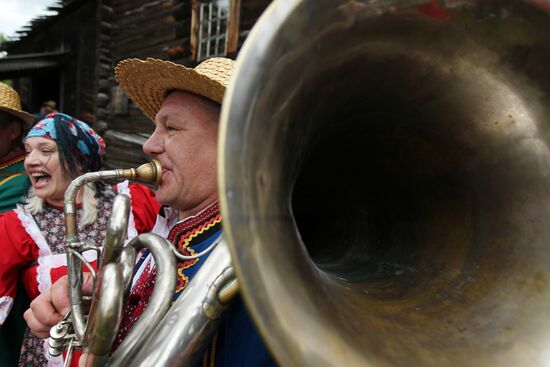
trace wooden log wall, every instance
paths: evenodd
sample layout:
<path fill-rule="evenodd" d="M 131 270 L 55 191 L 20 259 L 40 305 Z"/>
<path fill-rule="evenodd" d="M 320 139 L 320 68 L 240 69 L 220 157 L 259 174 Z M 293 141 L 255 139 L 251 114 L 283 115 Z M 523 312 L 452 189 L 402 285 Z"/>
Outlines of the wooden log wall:
<path fill-rule="evenodd" d="M 70 51 L 70 56 L 61 68 L 31 74 L 14 81 L 16 85 L 29 90 L 24 94 L 31 94 L 25 101 L 32 112 L 37 112 L 43 99 L 38 99 L 38 89 L 49 88 L 43 83 L 45 73 L 49 80 L 54 73 L 58 75 L 60 91 L 59 99 L 55 98 L 59 107 L 62 101 L 62 111 L 85 121 L 93 123 L 96 104 L 95 82 L 96 78 L 96 53 L 97 19 L 95 10 L 97 6 L 97 0 L 80 0 L 72 2 L 64 8 L 60 8 L 60 15 L 49 18 L 45 18 L 34 21 L 28 35 L 13 43 L 8 52 L 12 55 L 61 51 Z"/>
<path fill-rule="evenodd" d="M 99 0 L 97 9 L 96 10 L 98 22 L 99 23 L 96 50 L 96 72 L 97 76 L 96 85 L 96 121 L 93 127 L 102 135 L 109 129 L 111 90 L 111 86 L 110 79 L 113 73 L 113 62 L 111 52 L 111 32 L 112 28 L 111 19 L 114 12 L 112 7 L 111 0 Z"/>
<path fill-rule="evenodd" d="M 190 43 L 191 23 L 191 8 L 192 0 L 100 0 L 98 16 L 101 23 L 98 48 L 99 52 L 98 60 L 97 119 L 96 128 L 104 137 L 107 143 L 107 151 L 105 165 L 109 168 L 116 168 L 136 166 L 148 160 L 142 152 L 142 145 L 153 130 L 153 123 L 138 110 L 130 101 L 125 109 L 124 96 L 118 88 L 113 73 L 114 67 L 118 61 L 128 58 L 145 58 L 149 57 L 168 60 L 188 66 L 195 66 Z M 271 0 L 240 0 L 241 6 L 240 16 L 242 23 L 237 44 L 241 45 L 249 30 Z"/>
<path fill-rule="evenodd" d="M 118 88 L 113 71 L 116 64 L 121 60 L 128 58 L 145 58 L 150 57 L 181 62 L 189 51 L 184 48 L 188 44 L 190 24 L 190 10 L 189 1 L 181 0 L 102 0 L 101 23 L 106 25 L 99 35 L 100 40 L 98 93 L 97 128 L 105 138 L 107 145 L 105 165 L 109 168 L 129 167 L 138 165 L 149 159 L 142 153 L 142 145 L 153 130 L 153 123 L 132 104 L 121 101 L 125 96 Z"/>
<path fill-rule="evenodd" d="M 62 71 L 66 77 L 62 82 L 66 85 L 63 89 L 64 95 L 65 112 L 69 113 L 82 120 L 92 124 L 95 122 L 96 97 L 95 93 L 96 69 L 96 56 L 97 32 L 98 23 L 95 12 L 96 6 L 96 1 L 89 1 L 79 9 L 78 13 L 66 19 L 74 24 L 72 32 L 66 32 L 65 47 L 70 44 L 69 48 L 73 51 L 74 59 L 69 62 L 66 69 Z"/>
<path fill-rule="evenodd" d="M 113 71 L 118 61 L 128 58 L 145 58 L 150 57 L 173 61 L 188 66 L 195 66 L 190 43 L 191 33 L 192 4 L 200 0 L 65 0 L 54 7 L 60 14 L 34 22 L 27 36 L 13 45 L 9 52 L 13 54 L 67 50 L 72 51 L 69 60 L 59 71 L 59 86 L 63 107 L 62 111 L 92 124 L 107 142 L 105 166 L 109 168 L 135 166 L 149 159 L 142 152 L 142 145 L 153 130 L 153 123 L 138 110 L 117 86 Z M 239 19 L 232 19 L 230 29 L 236 30 L 239 34 L 231 34 L 231 57 L 235 57 L 234 47 L 242 44 L 252 26 L 271 0 L 236 0 L 231 3 L 233 14 L 239 14 Z M 35 77 L 22 78 L 15 81 L 30 102 L 36 84 L 44 85 Z"/>

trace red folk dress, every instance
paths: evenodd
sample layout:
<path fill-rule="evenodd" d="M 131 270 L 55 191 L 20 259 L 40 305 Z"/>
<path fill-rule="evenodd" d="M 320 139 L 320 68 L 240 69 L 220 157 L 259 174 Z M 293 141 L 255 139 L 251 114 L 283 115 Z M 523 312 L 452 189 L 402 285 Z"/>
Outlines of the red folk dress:
<path fill-rule="evenodd" d="M 63 208 L 45 205 L 43 212 L 33 216 L 21 207 L 0 215 L 0 324 L 2 324 L 9 313 L 17 291 L 18 278 L 19 278 L 31 300 L 40 294 L 47 291 L 56 280 L 67 273 L 64 245 L 64 227 Z M 81 240 L 86 240 L 96 244 L 102 244 L 106 233 L 114 199 L 116 192 L 130 195 L 132 206 L 129 221 L 128 238 L 135 237 L 138 233 L 149 232 L 153 227 L 160 206 L 155 199 L 153 192 L 145 186 L 124 182 L 113 187 L 106 185 L 104 190 L 97 194 L 98 206 L 98 215 L 95 222 L 86 226 L 78 225 L 78 233 Z M 27 330 L 21 351 L 20 366 L 63 366 L 63 357 L 50 357 L 47 351 L 47 341 L 36 338 Z M 84 257 L 95 266 L 96 254 L 93 250 L 84 253 Z M 78 215 L 82 214 L 78 208 Z"/>

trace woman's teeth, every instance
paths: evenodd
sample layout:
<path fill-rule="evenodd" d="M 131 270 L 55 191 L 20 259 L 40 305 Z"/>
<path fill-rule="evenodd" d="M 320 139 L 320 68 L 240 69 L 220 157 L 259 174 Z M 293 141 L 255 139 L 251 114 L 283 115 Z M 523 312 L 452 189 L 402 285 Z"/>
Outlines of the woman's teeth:
<path fill-rule="evenodd" d="M 33 173 L 32 176 L 36 181 L 37 182 L 38 182 L 43 179 L 48 179 L 50 176 L 46 174 L 40 173 Z"/>

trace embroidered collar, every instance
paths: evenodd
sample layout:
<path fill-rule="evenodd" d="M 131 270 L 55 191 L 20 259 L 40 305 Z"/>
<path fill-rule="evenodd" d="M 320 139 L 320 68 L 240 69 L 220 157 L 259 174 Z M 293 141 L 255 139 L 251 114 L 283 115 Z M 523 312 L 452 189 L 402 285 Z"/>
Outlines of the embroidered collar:
<path fill-rule="evenodd" d="M 44 205 L 48 206 L 63 212 L 64 211 L 64 207 L 65 206 L 61 205 L 54 204 L 46 200 L 44 201 Z M 81 203 L 77 203 L 76 206 L 77 209 L 81 209 L 82 207 L 82 203 L 80 202 Z"/>
<path fill-rule="evenodd" d="M 208 225 L 214 220 L 221 218 L 220 211 L 219 202 L 214 202 L 206 208 L 197 214 L 193 216 L 188 217 L 178 222 L 176 222 L 170 230 L 168 237 L 168 240 L 173 243 L 175 243 L 177 238 L 189 232 Z M 170 219 L 168 219 L 168 223 L 170 223 Z M 173 212 L 169 214 L 174 215 Z"/>
<path fill-rule="evenodd" d="M 160 209 L 155 226 L 151 232 L 165 238 L 168 238 L 170 233 L 177 227 L 180 229 L 191 226 L 197 225 L 201 223 L 206 222 L 213 212 L 219 215 L 219 203 L 216 201 L 197 214 L 186 218 L 182 220 L 179 220 L 179 211 L 176 210 L 168 206 L 164 206 Z"/>

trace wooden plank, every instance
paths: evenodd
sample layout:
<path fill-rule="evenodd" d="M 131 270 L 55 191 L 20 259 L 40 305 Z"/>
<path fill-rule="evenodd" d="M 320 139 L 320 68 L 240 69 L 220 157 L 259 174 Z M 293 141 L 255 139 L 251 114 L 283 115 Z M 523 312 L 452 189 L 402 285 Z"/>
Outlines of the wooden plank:
<path fill-rule="evenodd" d="M 110 96 L 106 93 L 98 93 L 96 97 L 98 107 L 106 107 L 110 102 Z M 99 111 L 99 108 L 98 109 Z"/>
<path fill-rule="evenodd" d="M 130 10 L 142 6 L 152 1 L 150 0 L 116 0 L 111 3 L 111 4 L 116 14 L 120 14 L 121 15 Z M 173 2 L 170 0 L 166 0 L 166 2 Z"/>
<path fill-rule="evenodd" d="M 191 24 L 190 39 L 191 59 L 196 61 L 197 57 L 198 40 L 199 28 L 199 13 L 198 11 L 199 7 L 198 0 L 191 0 Z"/>
<path fill-rule="evenodd" d="M 171 27 L 186 28 L 188 32 L 190 25 L 190 20 L 175 21 L 172 15 L 163 19 L 145 23 L 145 22 L 136 24 L 126 28 L 120 30 L 122 31 L 115 36 L 114 35 L 112 40 L 113 44 L 118 44 L 126 38 L 138 35 L 149 34 L 154 31 L 158 32 L 160 27 Z M 159 21 L 161 22 L 165 22 L 159 25 Z"/>
<path fill-rule="evenodd" d="M 113 68 L 111 65 L 110 67 L 106 69 L 104 68 L 98 68 L 97 74 L 99 79 L 108 79 L 113 73 Z"/>
<path fill-rule="evenodd" d="M 137 23 L 128 27 L 120 27 L 120 34 L 113 36 L 112 44 L 118 45 L 125 42 L 125 39 L 132 39 L 138 36 L 144 37 L 144 35 L 151 34 L 160 34 L 165 33 L 167 28 L 173 27 L 177 25 L 173 18 L 171 14 L 166 14 L 161 18 L 157 18 L 154 23 Z M 145 32 L 138 32 L 140 28 L 145 28 L 148 30 Z M 156 23 L 156 27 L 148 27 L 151 25 L 155 25 Z"/>
<path fill-rule="evenodd" d="M 124 148 L 128 148 L 133 147 L 137 145 L 142 146 L 148 138 L 149 134 L 125 133 L 117 130 L 111 129 L 105 132 L 104 137 L 109 139 L 113 142 L 113 146 L 116 146 Z"/>
<path fill-rule="evenodd" d="M 129 42 L 123 47 L 118 47 L 115 54 L 113 51 L 113 56 L 127 57 L 126 55 L 133 54 L 142 50 L 145 50 L 153 48 L 157 48 L 161 49 L 166 46 L 170 43 L 174 41 L 175 37 L 173 33 L 159 37 L 154 37 L 150 39 L 146 40 L 142 39 L 136 39 L 135 42 Z"/>
<path fill-rule="evenodd" d="M 100 11 L 105 15 L 110 15 L 114 13 L 114 9 L 110 6 L 107 5 L 103 3 L 100 7 Z"/>
<path fill-rule="evenodd" d="M 102 89 L 105 89 L 110 88 L 110 84 L 108 80 L 103 79 L 98 81 L 98 87 Z"/>
<path fill-rule="evenodd" d="M 133 24 L 144 20 L 146 21 L 152 17 L 157 17 L 159 13 L 163 15 L 171 12 L 174 6 L 165 2 L 159 2 L 155 6 L 142 10 L 144 11 L 139 12 L 129 15 L 122 14 L 121 18 L 114 22 L 118 27 L 122 27 L 129 24 Z"/>
<path fill-rule="evenodd" d="M 229 9 L 229 14 L 227 35 L 226 46 L 227 54 L 229 55 L 236 54 L 237 50 L 239 36 L 240 16 L 241 0 L 230 0 Z"/>
<path fill-rule="evenodd" d="M 110 116 L 109 110 L 106 108 L 98 108 L 96 113 L 98 117 L 102 119 L 107 118 Z"/>
<path fill-rule="evenodd" d="M 111 168 L 121 168 L 136 167 L 150 160 L 150 157 L 144 154 L 141 146 L 135 146 L 130 149 L 126 148 L 111 147 L 110 145 L 112 141 L 106 139 L 106 153 L 104 163 L 105 166 Z"/>
<path fill-rule="evenodd" d="M 172 41 L 160 44 L 154 45 L 148 48 L 140 49 L 133 51 L 121 56 L 123 58 L 145 58 L 149 57 L 163 59 L 167 59 L 167 54 L 166 50 L 172 45 L 172 42 L 180 42 L 180 40 L 174 41 L 173 39 Z M 183 39 L 184 44 L 186 44 L 187 39 Z"/>
<path fill-rule="evenodd" d="M 129 104 L 128 109 L 129 113 L 125 116 L 121 116 L 113 115 L 110 119 L 108 124 L 110 129 L 114 129 L 120 132 L 131 133 L 143 133 L 150 134 L 154 129 L 154 125 L 151 120 L 147 117 L 133 104 Z"/>

